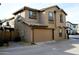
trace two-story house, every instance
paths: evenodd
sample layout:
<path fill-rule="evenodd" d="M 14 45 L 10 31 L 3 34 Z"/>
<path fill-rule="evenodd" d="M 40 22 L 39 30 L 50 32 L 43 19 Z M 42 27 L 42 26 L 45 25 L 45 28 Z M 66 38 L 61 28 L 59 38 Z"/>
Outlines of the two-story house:
<path fill-rule="evenodd" d="M 77 32 L 79 35 L 79 23 L 77 26 Z"/>
<path fill-rule="evenodd" d="M 77 34 L 78 24 L 74 24 L 68 21 L 67 20 L 66 25 L 67 29 L 69 34 Z"/>
<path fill-rule="evenodd" d="M 13 13 L 15 16 L 15 27 L 16 31 L 20 31 L 19 32 L 21 39 L 32 43 L 37 42 L 49 41 L 56 40 L 66 39 L 66 27 L 65 29 L 66 25 L 66 15 L 67 15 L 65 11 L 57 6 L 53 6 L 49 7 L 39 10 L 24 6 L 23 8 Z"/>
<path fill-rule="evenodd" d="M 73 24 L 73 34 L 77 34 L 78 24 Z"/>
<path fill-rule="evenodd" d="M 73 32 L 73 24 L 71 22 L 67 21 L 66 24 L 67 29 L 69 34 L 72 34 Z"/>

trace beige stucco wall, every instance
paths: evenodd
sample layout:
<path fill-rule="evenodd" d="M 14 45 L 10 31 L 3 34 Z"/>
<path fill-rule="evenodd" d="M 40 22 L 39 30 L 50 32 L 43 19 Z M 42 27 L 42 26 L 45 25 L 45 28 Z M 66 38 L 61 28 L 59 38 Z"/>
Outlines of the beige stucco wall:
<path fill-rule="evenodd" d="M 59 11 L 58 12 L 56 18 L 56 26 L 58 27 L 59 26 L 64 27 L 62 26 L 66 26 L 66 16 L 63 12 Z M 64 15 L 63 16 L 63 23 L 60 22 L 60 14 Z"/>
<path fill-rule="evenodd" d="M 48 16 L 46 12 L 41 12 L 39 13 L 40 15 L 40 23 L 46 25 L 48 25 Z"/>
<path fill-rule="evenodd" d="M 30 27 L 27 25 L 23 23 L 21 22 L 23 21 L 17 22 L 17 20 L 15 20 L 15 27 L 16 31 L 20 31 L 19 32 L 21 39 L 26 41 L 31 42 L 32 38 L 32 32 L 31 27 Z"/>
<path fill-rule="evenodd" d="M 54 30 L 54 38 L 55 40 L 59 40 L 66 39 L 66 30 L 64 28 L 60 28 L 62 29 L 62 37 L 59 37 L 59 28 L 58 28 Z"/>

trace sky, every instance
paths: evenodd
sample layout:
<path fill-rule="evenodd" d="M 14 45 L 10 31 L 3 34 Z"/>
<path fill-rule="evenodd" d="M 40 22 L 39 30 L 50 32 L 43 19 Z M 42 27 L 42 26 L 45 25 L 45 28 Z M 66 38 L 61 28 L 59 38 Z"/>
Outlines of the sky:
<path fill-rule="evenodd" d="M 56 5 L 57 5 L 61 8 L 65 10 L 64 11 L 69 15 L 66 16 L 66 20 L 72 22 L 72 23 L 76 23 L 79 24 L 79 12 L 78 14 L 79 10 L 79 3 L 76 3 L 78 0 L 74 3 L 74 0 L 72 0 L 72 3 L 68 3 L 67 0 L 62 0 L 62 2 L 57 0 L 53 1 L 55 0 L 0 0 L 1 5 L 0 6 L 0 18 L 1 20 L 9 18 L 13 16 L 12 13 L 13 13 L 24 6 L 26 6 L 34 8 L 39 9 L 51 6 Z M 64 2 L 65 2 L 65 3 L 64 4 Z"/>

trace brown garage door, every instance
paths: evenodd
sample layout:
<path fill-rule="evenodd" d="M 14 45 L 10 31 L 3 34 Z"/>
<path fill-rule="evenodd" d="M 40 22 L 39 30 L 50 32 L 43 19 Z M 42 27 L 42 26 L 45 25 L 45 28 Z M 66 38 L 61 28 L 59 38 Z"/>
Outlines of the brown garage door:
<path fill-rule="evenodd" d="M 52 40 L 52 30 L 46 29 L 34 29 L 34 40 L 35 42 L 39 42 L 50 41 Z"/>

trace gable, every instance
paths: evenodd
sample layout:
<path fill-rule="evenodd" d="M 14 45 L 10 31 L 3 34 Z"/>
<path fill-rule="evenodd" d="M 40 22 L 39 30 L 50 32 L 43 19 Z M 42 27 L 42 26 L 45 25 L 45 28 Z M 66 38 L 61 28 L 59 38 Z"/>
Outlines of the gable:
<path fill-rule="evenodd" d="M 41 9 L 41 11 L 45 11 L 49 9 L 55 8 L 56 9 L 60 9 L 57 5 L 55 6 L 53 6 Z"/>
<path fill-rule="evenodd" d="M 57 6 L 53 6 L 46 8 L 41 9 L 41 11 L 53 10 L 51 11 L 55 10 L 58 10 L 62 11 L 66 16 L 68 14 L 62 9 L 58 7 L 60 6 L 55 5 Z"/>

